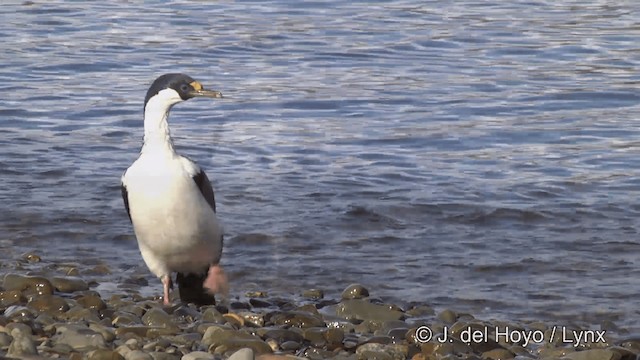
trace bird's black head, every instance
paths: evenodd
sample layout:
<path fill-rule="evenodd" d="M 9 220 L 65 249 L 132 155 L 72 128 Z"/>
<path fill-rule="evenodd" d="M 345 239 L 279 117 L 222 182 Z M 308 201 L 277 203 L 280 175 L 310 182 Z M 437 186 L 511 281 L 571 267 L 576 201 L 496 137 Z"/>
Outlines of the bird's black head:
<path fill-rule="evenodd" d="M 146 95 L 144 103 L 145 107 L 151 98 L 160 94 L 162 90 L 170 89 L 174 90 L 178 95 L 180 99 L 176 99 L 174 103 L 190 99 L 194 97 L 200 97 L 221 98 L 222 94 L 218 91 L 209 90 L 205 90 L 200 83 L 187 75 L 178 73 L 171 73 L 169 74 L 165 74 L 157 78 L 150 87 Z"/>

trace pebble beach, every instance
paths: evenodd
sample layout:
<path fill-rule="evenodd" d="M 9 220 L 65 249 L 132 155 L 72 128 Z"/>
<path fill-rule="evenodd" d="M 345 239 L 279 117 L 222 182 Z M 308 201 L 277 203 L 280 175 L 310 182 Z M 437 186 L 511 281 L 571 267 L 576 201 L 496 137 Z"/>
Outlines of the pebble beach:
<path fill-rule="evenodd" d="M 599 328 L 582 328 L 575 324 L 552 324 L 541 321 L 513 322 L 476 318 L 471 314 L 457 312 L 455 308 L 438 310 L 425 303 L 392 304 L 376 297 L 375 290 L 356 284 L 347 285 L 339 298 L 328 298 L 322 289 L 301 289 L 298 295 L 288 298 L 269 295 L 269 289 L 238 294 L 232 292 L 216 305 L 198 307 L 175 300 L 171 306 L 163 306 L 159 297 L 142 296 L 132 281 L 121 293 L 102 294 L 98 290 L 100 276 L 111 271 L 105 264 L 83 269 L 69 262 L 57 263 L 33 252 L 1 265 L 4 274 L 0 288 L 0 355 L 10 358 L 46 359 L 50 358 L 69 359 L 184 360 L 207 359 L 377 359 L 381 360 L 464 359 L 539 359 L 604 360 L 635 359 L 640 352 L 640 338 L 611 322 L 603 322 Z"/>

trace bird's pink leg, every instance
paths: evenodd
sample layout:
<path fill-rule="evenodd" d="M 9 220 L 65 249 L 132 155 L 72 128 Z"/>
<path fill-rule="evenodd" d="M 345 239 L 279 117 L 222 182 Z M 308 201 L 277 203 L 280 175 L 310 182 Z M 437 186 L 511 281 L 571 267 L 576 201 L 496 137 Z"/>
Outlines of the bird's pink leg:
<path fill-rule="evenodd" d="M 163 286 L 164 293 L 163 302 L 164 305 L 170 305 L 170 298 L 169 291 L 170 293 L 170 288 L 172 288 L 172 281 L 170 275 L 165 275 L 161 277 L 161 279 Z"/>
<path fill-rule="evenodd" d="M 228 292 L 228 283 L 227 278 L 221 266 L 219 265 L 211 265 L 208 271 L 208 275 L 203 284 L 203 286 L 207 289 L 212 293 L 216 293 L 221 294 L 226 296 Z"/>

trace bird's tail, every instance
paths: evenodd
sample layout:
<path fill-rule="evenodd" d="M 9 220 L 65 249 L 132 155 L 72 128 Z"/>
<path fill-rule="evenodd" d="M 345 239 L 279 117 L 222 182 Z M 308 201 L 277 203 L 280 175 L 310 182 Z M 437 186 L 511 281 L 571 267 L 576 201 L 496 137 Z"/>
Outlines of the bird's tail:
<path fill-rule="evenodd" d="M 176 282 L 178 284 L 178 288 L 181 301 L 185 303 L 193 303 L 197 305 L 216 305 L 215 297 L 211 294 L 203 287 L 203 283 L 207 277 L 208 273 L 208 269 L 204 269 L 202 273 L 195 274 L 191 273 L 177 273 Z"/>

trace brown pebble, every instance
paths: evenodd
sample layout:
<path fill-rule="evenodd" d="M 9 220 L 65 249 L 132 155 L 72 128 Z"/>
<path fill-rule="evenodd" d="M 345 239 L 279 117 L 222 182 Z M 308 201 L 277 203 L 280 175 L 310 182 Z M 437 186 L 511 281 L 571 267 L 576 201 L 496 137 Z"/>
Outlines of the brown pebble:
<path fill-rule="evenodd" d="M 352 299 L 360 299 L 365 298 L 369 296 L 369 291 L 363 286 L 359 284 L 351 284 L 343 291 L 341 296 L 343 300 Z"/>
<path fill-rule="evenodd" d="M 26 306 L 39 312 L 43 312 L 54 316 L 59 315 L 69 310 L 69 306 L 66 300 L 59 296 L 53 295 L 42 295 L 33 298 Z"/>
<path fill-rule="evenodd" d="M 17 304 L 26 303 L 27 299 L 23 296 L 21 291 L 17 290 L 10 290 L 8 291 L 4 291 L 0 292 L 0 306 L 6 307 Z"/>
<path fill-rule="evenodd" d="M 235 326 L 239 327 L 243 327 L 245 323 L 245 322 L 244 318 L 243 318 L 237 314 L 233 313 L 228 313 L 223 315 L 223 318 L 229 323 Z"/>
<path fill-rule="evenodd" d="M 14 274 L 6 274 L 3 283 L 3 288 L 6 290 L 17 290 L 22 292 L 24 296 L 30 297 L 36 295 L 53 295 L 53 287 L 49 280 L 43 277 L 37 276 L 25 276 Z"/>
<path fill-rule="evenodd" d="M 22 255 L 22 260 L 33 263 L 36 263 L 41 261 L 41 257 L 39 255 L 32 253 L 27 253 Z"/>

